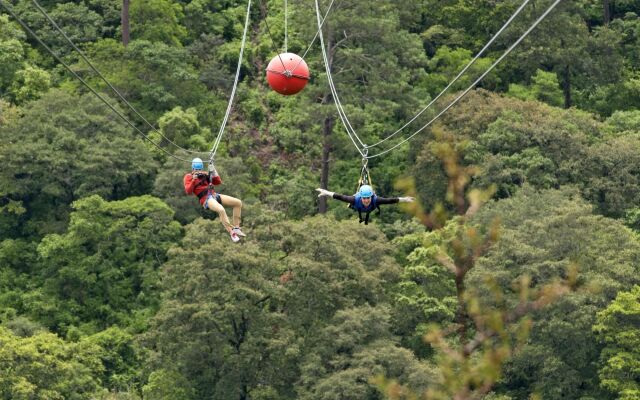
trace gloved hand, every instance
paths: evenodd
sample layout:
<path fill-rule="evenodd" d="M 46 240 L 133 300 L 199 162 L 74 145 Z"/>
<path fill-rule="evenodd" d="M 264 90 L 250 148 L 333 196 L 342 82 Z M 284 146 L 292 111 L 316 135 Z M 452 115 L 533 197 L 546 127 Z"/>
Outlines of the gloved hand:
<path fill-rule="evenodd" d="M 399 197 L 399 202 L 413 202 L 415 199 L 412 197 Z"/>
<path fill-rule="evenodd" d="M 333 197 L 334 192 L 331 192 L 327 190 L 319 188 L 316 189 L 319 193 L 318 197 L 326 196 Z"/>
<path fill-rule="evenodd" d="M 211 176 L 214 177 L 219 176 L 219 175 L 213 163 L 210 163 L 209 166 L 209 172 L 211 172 Z"/>

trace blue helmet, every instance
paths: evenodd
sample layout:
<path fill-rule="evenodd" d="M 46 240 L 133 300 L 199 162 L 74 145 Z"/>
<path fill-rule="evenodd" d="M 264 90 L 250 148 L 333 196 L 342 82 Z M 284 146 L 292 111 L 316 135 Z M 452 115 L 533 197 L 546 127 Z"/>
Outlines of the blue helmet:
<path fill-rule="evenodd" d="M 372 187 L 368 185 L 362 185 L 359 190 L 359 194 L 361 198 L 367 198 L 372 197 L 374 193 Z"/>
<path fill-rule="evenodd" d="M 204 169 L 204 165 L 203 161 L 199 158 L 194 158 L 192 161 L 192 170 L 202 170 Z"/>

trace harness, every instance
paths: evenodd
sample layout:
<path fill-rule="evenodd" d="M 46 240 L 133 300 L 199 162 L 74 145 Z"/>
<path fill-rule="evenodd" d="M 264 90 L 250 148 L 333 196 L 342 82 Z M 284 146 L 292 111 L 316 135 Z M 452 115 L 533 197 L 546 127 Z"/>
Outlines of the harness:
<path fill-rule="evenodd" d="M 356 194 L 354 194 L 355 199 L 354 204 L 350 204 L 349 207 L 357 211 L 359 216 L 359 223 L 363 222 L 368 226 L 370 213 L 377 209 L 376 215 L 380 216 L 381 210 L 377 201 L 377 196 L 373 193 L 369 207 L 365 207 L 362 202 L 359 192 L 361 186 L 367 184 L 373 187 L 368 168 L 368 158 L 366 157 L 367 151 L 365 147 L 365 155 L 362 160 L 362 167 L 360 176 L 356 190 Z M 364 219 L 362 214 L 364 211 Z"/>
<path fill-rule="evenodd" d="M 211 180 L 208 175 L 206 177 L 208 185 L 208 186 L 207 190 L 203 190 L 199 193 L 197 195 L 198 199 L 200 200 L 204 197 L 208 196 L 209 194 L 213 193 L 213 185 L 211 184 Z"/>
<path fill-rule="evenodd" d="M 214 163 L 214 152 L 210 153 L 208 170 L 208 174 L 205 176 L 207 180 L 208 185 L 208 189 L 201 192 L 197 195 L 197 196 L 199 200 L 206 196 L 215 192 L 214 190 L 214 186 L 212 183 L 213 179 Z"/>

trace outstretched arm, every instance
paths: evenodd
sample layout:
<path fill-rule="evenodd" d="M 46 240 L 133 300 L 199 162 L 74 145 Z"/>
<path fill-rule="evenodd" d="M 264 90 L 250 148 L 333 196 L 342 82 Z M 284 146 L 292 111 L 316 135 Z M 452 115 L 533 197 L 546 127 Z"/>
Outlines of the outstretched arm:
<path fill-rule="evenodd" d="M 392 204 L 400 202 L 411 202 L 415 201 L 413 197 L 397 197 L 391 198 L 377 197 L 376 201 L 377 201 L 378 204 Z"/>
<path fill-rule="evenodd" d="M 319 193 L 318 197 L 325 196 L 331 197 L 334 199 L 336 199 L 350 204 L 354 204 L 355 200 L 355 196 L 349 196 L 335 193 L 324 189 L 319 188 L 315 190 L 319 192 Z"/>

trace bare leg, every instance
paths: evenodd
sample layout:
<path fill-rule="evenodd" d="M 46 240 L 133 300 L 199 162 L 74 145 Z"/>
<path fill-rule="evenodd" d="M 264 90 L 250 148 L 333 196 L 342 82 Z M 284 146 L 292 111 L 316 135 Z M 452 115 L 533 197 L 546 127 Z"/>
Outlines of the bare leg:
<path fill-rule="evenodd" d="M 220 195 L 221 201 L 223 206 L 229 206 L 233 208 L 233 227 L 240 227 L 241 217 L 242 201 L 236 198 L 230 196 L 224 195 Z"/>
<path fill-rule="evenodd" d="M 217 213 L 218 213 L 221 222 L 227 231 L 230 233 L 233 227 L 230 223 L 227 215 L 225 211 L 223 206 L 219 203 L 212 197 L 207 200 L 207 205 L 209 209 Z"/>

